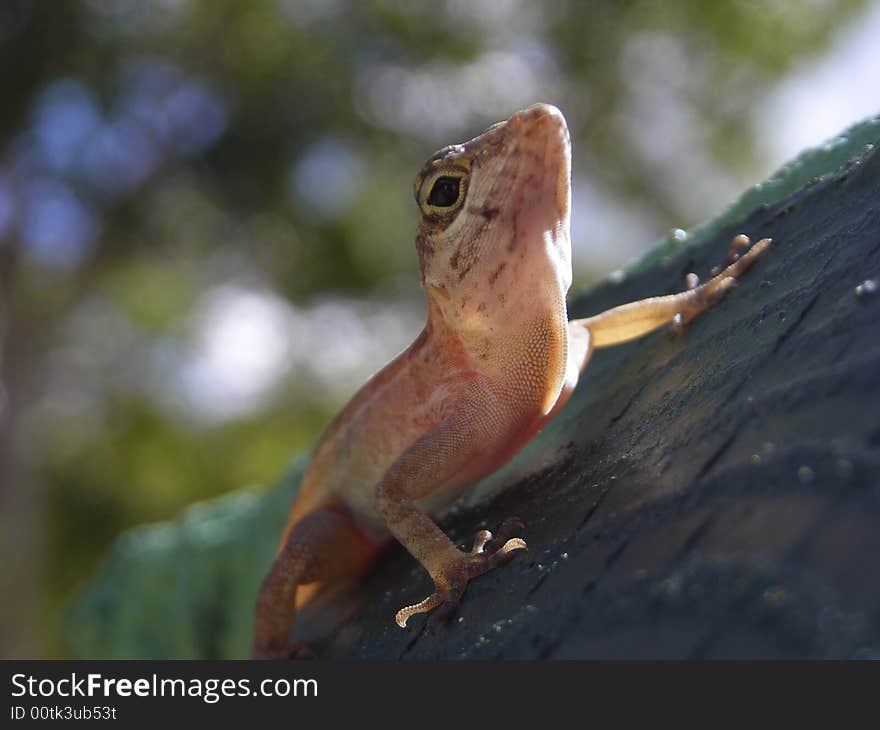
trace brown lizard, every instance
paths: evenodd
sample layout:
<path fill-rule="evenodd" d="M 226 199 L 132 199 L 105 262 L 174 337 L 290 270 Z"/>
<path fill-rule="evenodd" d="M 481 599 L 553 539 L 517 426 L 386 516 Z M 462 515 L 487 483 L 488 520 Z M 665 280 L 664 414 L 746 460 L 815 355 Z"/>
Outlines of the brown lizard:
<path fill-rule="evenodd" d="M 721 299 L 741 275 L 771 243 L 767 238 L 750 247 L 746 236 L 736 236 L 723 270 L 701 286 L 692 281 L 689 291 L 624 304 L 587 319 L 567 320 L 566 294 L 571 282 L 570 209 L 570 138 L 564 116 L 553 106 L 537 103 L 466 143 L 445 147 L 429 158 L 413 185 L 421 217 L 415 243 L 428 304 L 427 325 L 411 346 L 368 381 L 330 424 L 315 449 L 290 514 L 274 564 L 262 584 L 257 601 L 252 652 L 254 657 L 302 656 L 305 647 L 288 639 L 296 608 L 319 588 L 362 574 L 384 546 L 395 537 L 430 574 L 436 590 L 427 598 L 396 613 L 396 622 L 403 627 L 411 615 L 433 611 L 432 625 L 453 613 L 470 579 L 502 565 L 526 547 L 518 520 L 506 520 L 494 538 L 487 530 L 477 534 L 470 552 L 459 550 L 434 521 L 465 489 L 506 462 L 548 422 L 570 396 L 593 350 L 630 341 L 669 323 L 678 329 Z"/>

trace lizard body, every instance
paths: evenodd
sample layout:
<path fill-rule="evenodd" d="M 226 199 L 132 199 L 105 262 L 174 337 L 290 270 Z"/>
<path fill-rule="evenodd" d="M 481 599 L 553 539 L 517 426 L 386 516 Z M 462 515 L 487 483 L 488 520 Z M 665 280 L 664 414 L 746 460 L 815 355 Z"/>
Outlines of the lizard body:
<path fill-rule="evenodd" d="M 447 618 L 455 608 L 469 580 L 506 562 L 527 544 L 513 534 L 523 528 L 515 519 L 504 522 L 496 536 L 481 530 L 470 553 L 458 549 L 433 521 L 468 487 L 506 462 L 539 431 L 569 397 L 593 349 L 631 340 L 668 323 L 680 327 L 719 300 L 770 243 L 766 238 L 739 255 L 749 240 L 738 235 L 722 271 L 704 284 L 681 293 L 629 303 L 587 319 L 568 321 L 565 297 L 571 282 L 570 209 L 570 143 L 565 119 L 555 107 L 537 103 L 466 143 L 444 148 L 428 159 L 413 186 L 421 215 L 416 244 L 428 306 L 427 325 L 414 343 L 366 383 L 329 426 L 317 445 L 290 514 L 274 564 L 261 587 L 257 602 L 253 648 L 254 657 L 294 656 L 302 647 L 287 641 L 296 606 L 302 604 L 314 588 L 362 573 L 386 543 L 396 538 L 429 571 L 437 590 L 421 603 L 400 610 L 395 620 L 403 627 L 411 615 L 435 610 L 432 623 Z"/>

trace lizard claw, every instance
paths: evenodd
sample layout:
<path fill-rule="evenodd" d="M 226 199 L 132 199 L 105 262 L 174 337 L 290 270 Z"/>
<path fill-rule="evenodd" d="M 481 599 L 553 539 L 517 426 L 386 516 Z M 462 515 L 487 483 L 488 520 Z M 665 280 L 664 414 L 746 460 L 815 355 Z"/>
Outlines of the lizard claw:
<path fill-rule="evenodd" d="M 726 257 L 722 264 L 713 268 L 710 272 L 710 276 L 714 277 L 741 258 L 740 249 L 748 249 L 751 245 L 749 237 L 744 234 L 739 234 L 733 238 Z M 769 245 L 770 239 L 763 239 L 758 244 L 762 244 L 766 241 Z"/>
<path fill-rule="evenodd" d="M 480 530 L 475 536 L 473 546 L 470 552 L 471 555 L 479 554 L 483 553 L 485 546 L 492 541 L 493 537 L 492 533 L 487 530 Z"/>
<path fill-rule="evenodd" d="M 435 592 L 420 602 L 400 609 L 395 616 L 395 621 L 401 628 L 405 628 L 408 620 L 412 616 L 417 614 L 429 612 L 440 605 L 444 600 L 443 595 L 438 591 Z"/>
<path fill-rule="evenodd" d="M 401 628 L 405 628 L 409 618 L 413 615 L 435 611 L 428 622 L 428 629 L 431 634 L 456 611 L 467 584 L 470 580 L 505 564 L 515 557 L 515 551 L 528 549 L 525 541 L 518 537 L 508 537 L 512 533 L 522 530 L 524 526 L 521 520 L 514 518 L 507 518 L 501 525 L 496 536 L 487 530 L 480 530 L 475 537 L 472 549 L 469 553 L 462 553 L 458 562 L 446 570 L 442 581 L 435 580 L 436 591 L 420 602 L 400 609 L 395 616 L 395 621 Z"/>
<path fill-rule="evenodd" d="M 508 543 L 515 542 L 519 544 L 519 548 L 527 548 L 525 542 L 518 538 L 511 539 L 511 536 L 517 533 L 521 533 L 525 527 L 524 523 L 518 517 L 509 517 L 503 521 L 498 530 L 497 534 L 489 540 L 484 547 L 484 551 L 491 554 L 507 549 Z M 518 549 L 516 546 L 508 549 Z"/>
<path fill-rule="evenodd" d="M 757 259 L 764 252 L 770 247 L 772 240 L 766 237 L 751 246 L 749 237 L 741 233 L 733 239 L 723 265 L 711 269 L 712 278 L 700 286 L 697 277 L 693 274 L 689 274 L 687 280 L 689 299 L 687 306 L 674 316 L 671 326 L 673 332 L 680 335 L 685 326 L 702 312 L 716 304 L 733 288 L 737 286 L 737 281 Z M 744 254 L 739 252 L 743 249 L 747 249 Z"/>

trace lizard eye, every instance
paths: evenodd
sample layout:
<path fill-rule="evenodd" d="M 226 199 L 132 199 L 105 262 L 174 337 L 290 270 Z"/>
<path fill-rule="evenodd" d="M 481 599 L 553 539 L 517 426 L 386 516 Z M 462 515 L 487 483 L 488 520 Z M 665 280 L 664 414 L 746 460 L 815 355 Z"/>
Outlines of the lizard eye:
<path fill-rule="evenodd" d="M 460 177 L 442 176 L 437 179 L 434 183 L 427 199 L 427 204 L 439 207 L 450 207 L 456 203 L 459 197 L 460 181 Z"/>
<path fill-rule="evenodd" d="M 420 189 L 416 196 L 424 215 L 428 218 L 434 220 L 450 219 L 460 208 L 464 200 L 467 190 L 467 171 L 456 168 L 445 167 L 428 176 L 421 182 Z"/>

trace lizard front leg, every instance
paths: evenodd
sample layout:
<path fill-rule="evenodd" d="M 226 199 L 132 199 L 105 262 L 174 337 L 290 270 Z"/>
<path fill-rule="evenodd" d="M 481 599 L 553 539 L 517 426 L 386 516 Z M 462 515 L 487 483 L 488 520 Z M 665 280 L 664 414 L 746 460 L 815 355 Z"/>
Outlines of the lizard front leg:
<path fill-rule="evenodd" d="M 428 622 L 430 630 L 454 612 L 470 580 L 508 562 L 516 551 L 526 549 L 526 543 L 518 537 L 510 537 L 510 533 L 522 527 L 518 520 L 506 520 L 494 540 L 488 531 L 478 532 L 471 552 L 460 551 L 430 517 L 415 505 L 414 501 L 433 492 L 440 486 L 453 482 L 457 475 L 472 467 L 474 461 L 481 459 L 479 434 L 465 424 L 443 423 L 420 438 L 398 458 L 376 487 L 375 500 L 377 511 L 395 537 L 428 571 L 435 585 L 435 591 L 421 602 L 401 609 L 394 619 L 403 628 L 412 615 L 437 610 Z"/>
<path fill-rule="evenodd" d="M 771 239 L 762 239 L 752 246 L 740 257 L 738 250 L 749 246 L 749 239 L 742 234 L 734 238 L 723 269 L 704 284 L 693 286 L 686 291 L 677 294 L 650 298 L 622 305 L 589 318 L 572 320 L 569 329 L 583 328 L 589 331 L 592 347 L 600 348 L 620 344 L 642 336 L 668 323 L 678 330 L 701 313 L 721 300 L 728 291 L 736 285 L 737 279 L 771 246 Z"/>
<path fill-rule="evenodd" d="M 737 280 L 771 244 L 771 239 L 763 239 L 750 248 L 748 236 L 740 234 L 734 238 L 723 265 L 712 270 L 713 277 L 701 286 L 694 274 L 688 274 L 688 290 L 677 294 L 650 298 L 621 305 L 589 318 L 570 320 L 568 324 L 569 346 L 565 381 L 557 401 L 547 418 L 552 418 L 569 399 L 595 348 L 617 345 L 645 335 L 668 323 L 672 325 L 673 331 L 681 331 L 685 324 L 716 303 L 736 284 Z M 741 256 L 741 249 L 749 249 Z"/>

